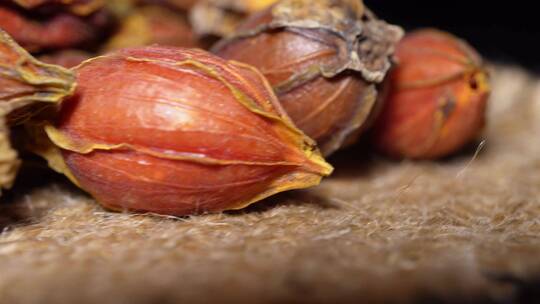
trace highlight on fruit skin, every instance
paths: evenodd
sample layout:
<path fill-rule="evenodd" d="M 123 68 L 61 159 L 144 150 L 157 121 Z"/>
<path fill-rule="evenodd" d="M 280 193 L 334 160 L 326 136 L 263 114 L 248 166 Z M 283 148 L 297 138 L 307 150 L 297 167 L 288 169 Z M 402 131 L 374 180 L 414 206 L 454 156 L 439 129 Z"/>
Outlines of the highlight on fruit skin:
<path fill-rule="evenodd" d="M 0 190 L 10 188 L 16 176 L 20 162 L 17 152 L 12 146 L 10 139 L 10 127 L 25 123 L 51 105 L 57 104 L 65 97 L 71 94 L 75 89 L 74 76 L 70 71 L 57 66 L 45 64 L 32 57 L 27 51 L 22 48 L 6 33 L 0 29 Z"/>
<path fill-rule="evenodd" d="M 388 79 L 389 93 L 385 101 L 383 110 L 376 123 L 372 137 L 373 143 L 383 153 L 396 158 L 431 159 L 447 156 L 457 151 L 479 135 L 485 123 L 485 113 L 490 90 L 488 77 L 480 56 L 470 45 L 448 33 L 432 29 L 423 29 L 407 34 L 399 44 L 396 50 L 398 65 L 390 74 Z"/>
<path fill-rule="evenodd" d="M 225 58 L 241 61 L 256 66 L 269 81 L 285 109 L 297 126 L 309 136 L 316 140 L 324 155 L 329 155 L 342 147 L 354 142 L 367 127 L 372 118 L 377 114 L 377 86 L 381 83 L 392 64 L 391 59 L 395 45 L 402 36 L 402 30 L 379 19 L 358 0 L 284 0 L 259 13 L 254 14 L 243 23 L 235 34 L 218 42 L 213 48 L 213 52 Z"/>
<path fill-rule="evenodd" d="M 329 175 L 333 169 L 321 156 L 312 140 L 295 127 L 281 107 L 267 82 L 257 70 L 245 64 L 225 60 L 201 50 L 154 46 L 119 50 L 108 55 L 92 59 L 75 68 L 78 86 L 74 95 L 63 102 L 57 121 L 44 127 L 52 145 L 42 145 L 35 150 L 47 159 L 52 168 L 63 173 L 107 208 L 173 215 L 185 215 L 243 208 L 255 202 L 282 191 L 309 187 L 318 184 L 323 176 Z"/>

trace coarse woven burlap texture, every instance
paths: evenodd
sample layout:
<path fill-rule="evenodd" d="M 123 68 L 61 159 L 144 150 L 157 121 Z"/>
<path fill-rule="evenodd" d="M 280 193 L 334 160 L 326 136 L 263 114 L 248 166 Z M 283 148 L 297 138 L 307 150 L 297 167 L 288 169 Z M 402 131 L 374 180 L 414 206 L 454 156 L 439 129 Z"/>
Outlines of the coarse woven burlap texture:
<path fill-rule="evenodd" d="M 42 179 L 32 186 L 19 187 L 0 204 L 0 292 L 0 303 L 376 303 L 508 303 L 540 300 L 534 286 L 540 286 L 540 80 L 515 67 L 498 66 L 492 69 L 493 90 L 484 145 L 477 145 L 457 156 L 438 162 L 395 162 L 366 153 L 361 145 L 338 154 L 330 160 L 336 167 L 335 175 L 313 189 L 282 194 L 239 212 L 179 218 L 114 213 L 103 210 L 90 198 L 58 176 L 48 183 Z"/>

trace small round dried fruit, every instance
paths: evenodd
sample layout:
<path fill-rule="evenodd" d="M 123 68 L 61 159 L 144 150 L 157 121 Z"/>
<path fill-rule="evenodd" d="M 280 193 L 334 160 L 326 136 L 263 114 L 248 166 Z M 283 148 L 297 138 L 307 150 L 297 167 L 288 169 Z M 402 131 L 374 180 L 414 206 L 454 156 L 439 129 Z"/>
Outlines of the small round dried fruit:
<path fill-rule="evenodd" d="M 36 52 L 45 49 L 52 49 L 67 48 L 89 43 L 95 41 L 99 35 L 97 28 L 79 17 L 66 13 L 56 15 L 44 21 L 37 21 L 29 19 L 15 11 L 5 7 L 0 7 L 0 27 L 13 37 L 13 39 L 30 52 Z"/>
<path fill-rule="evenodd" d="M 41 152 L 49 161 L 52 167 L 64 173 L 108 208 L 119 210 L 132 210 L 173 215 L 182 215 L 242 208 L 271 195 L 285 190 L 309 187 L 319 183 L 322 177 L 331 173 L 332 167 L 324 161 L 315 147 L 315 143 L 295 127 L 280 106 L 275 96 L 263 77 L 256 69 L 244 64 L 226 61 L 204 51 L 155 46 L 151 47 L 126 49 L 87 61 L 76 68 L 78 86 L 75 95 L 64 102 L 57 123 L 45 128 L 49 138 L 61 151 L 62 161 L 55 146 Z"/>
<path fill-rule="evenodd" d="M 223 40 L 214 47 L 213 51 L 222 57 L 247 63 L 259 68 L 272 85 L 280 101 L 297 126 L 317 141 L 324 155 L 329 155 L 344 145 L 354 141 L 365 127 L 368 120 L 376 108 L 377 84 L 381 82 L 391 65 L 390 59 L 395 45 L 402 35 L 401 29 L 379 20 L 358 0 L 284 0 L 268 9 L 249 18 L 232 37 Z"/>
<path fill-rule="evenodd" d="M 443 157 L 455 152 L 477 137 L 485 123 L 485 112 L 489 91 L 488 78 L 480 57 L 474 49 L 463 41 L 447 33 L 431 29 L 422 29 L 408 34 L 399 44 L 396 51 L 398 66 L 391 73 L 388 80 L 389 92 L 381 114 L 376 123 L 372 138 L 376 146 L 382 153 L 399 158 L 428 159 Z"/>

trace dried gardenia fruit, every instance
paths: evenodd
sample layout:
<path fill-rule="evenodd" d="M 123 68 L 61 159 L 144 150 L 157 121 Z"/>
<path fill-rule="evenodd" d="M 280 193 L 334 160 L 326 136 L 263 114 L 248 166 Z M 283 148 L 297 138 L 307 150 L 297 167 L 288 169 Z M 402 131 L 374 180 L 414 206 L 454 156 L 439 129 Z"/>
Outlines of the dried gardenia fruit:
<path fill-rule="evenodd" d="M 0 190 L 10 187 L 14 179 L 20 162 L 15 151 L 11 146 L 9 138 L 9 127 L 28 120 L 32 116 L 42 111 L 47 105 L 57 103 L 66 96 L 71 94 L 74 89 L 74 77 L 71 72 L 60 67 L 44 64 L 36 60 L 16 43 L 4 32 L 0 29 Z"/>
<path fill-rule="evenodd" d="M 262 12 L 252 16 L 243 24 L 235 35 L 218 43 L 213 51 L 222 57 L 251 64 L 258 68 L 270 82 L 283 106 L 298 127 L 317 141 L 324 155 L 328 155 L 355 139 L 366 126 L 366 122 L 376 108 L 377 84 L 381 82 L 391 66 L 390 58 L 394 50 L 394 46 L 402 35 L 401 29 L 379 20 L 358 0 L 285 0 Z"/>
<path fill-rule="evenodd" d="M 271 89 L 257 70 L 247 65 L 223 60 L 204 51 L 155 46 L 142 48 L 126 49 L 87 61 L 76 69 L 78 87 L 74 96 L 64 102 L 55 126 L 46 126 L 47 135 L 56 146 L 40 152 L 56 170 L 64 173 L 108 208 L 119 210 L 132 210 L 174 215 L 182 215 L 242 208 L 261 199 L 282 191 L 313 186 L 332 171 L 316 149 L 315 143 L 294 126 L 280 106 Z"/>
<path fill-rule="evenodd" d="M 377 121 L 372 139 L 380 151 L 391 156 L 402 158 L 430 159 L 446 156 L 456 151 L 475 138 L 480 132 L 485 123 L 485 112 L 489 91 L 488 78 L 480 57 L 474 49 L 463 41 L 447 33 L 431 29 L 425 29 L 408 34 L 399 44 L 396 51 L 398 67 L 391 72 L 388 81 L 390 91 L 381 114 Z"/>
<path fill-rule="evenodd" d="M 28 19 L 24 16 L 13 10 L 0 6 L 0 27 L 13 37 L 20 45 L 29 51 L 33 52 L 48 49 L 69 48 L 96 40 L 98 36 L 98 29 L 76 16 L 65 13 L 57 15 L 45 21 L 36 21 Z"/>
<path fill-rule="evenodd" d="M 227 36 L 233 34 L 236 29 L 249 14 L 259 11 L 268 7 L 278 0 L 199 0 L 190 11 L 190 19 L 195 33 L 200 37 L 212 36 L 221 37 Z"/>
<path fill-rule="evenodd" d="M 46 6 L 57 5 L 66 7 L 73 13 L 79 15 L 85 16 L 95 12 L 100 9 L 104 6 L 104 0 L 10 0 L 23 8 L 30 10 Z"/>
<path fill-rule="evenodd" d="M 119 30 L 106 45 L 105 50 L 113 50 L 122 48 L 158 44 L 171 46 L 192 47 L 196 46 L 196 40 L 185 17 L 171 10 L 164 7 L 154 6 L 147 6 L 135 10 L 123 20 Z"/>

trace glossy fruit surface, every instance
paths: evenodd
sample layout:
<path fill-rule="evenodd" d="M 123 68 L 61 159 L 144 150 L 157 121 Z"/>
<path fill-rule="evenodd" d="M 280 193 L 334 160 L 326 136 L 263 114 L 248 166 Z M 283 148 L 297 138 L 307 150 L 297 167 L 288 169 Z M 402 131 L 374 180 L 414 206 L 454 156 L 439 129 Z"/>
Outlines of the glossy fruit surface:
<path fill-rule="evenodd" d="M 332 170 L 316 149 L 314 142 L 295 127 L 282 109 L 265 79 L 253 68 L 244 64 L 226 61 L 203 51 L 168 47 L 147 47 L 123 50 L 87 61 L 76 69 L 78 86 L 75 95 L 63 103 L 59 119 L 55 125 L 46 127 L 47 135 L 61 151 L 62 162 L 56 148 L 44 153 L 53 167 L 67 175 L 106 207 L 118 210 L 130 210 L 178 215 L 238 209 L 282 191 L 313 186 Z"/>

